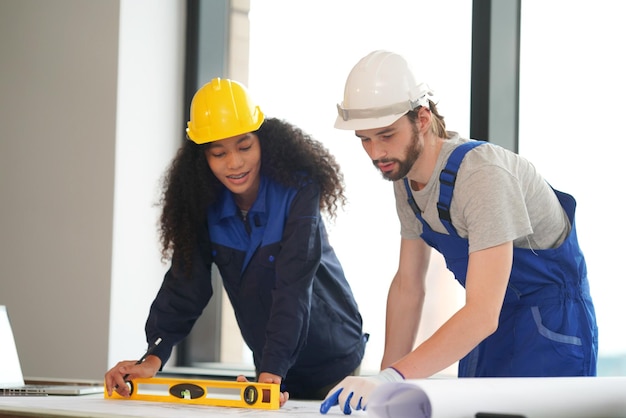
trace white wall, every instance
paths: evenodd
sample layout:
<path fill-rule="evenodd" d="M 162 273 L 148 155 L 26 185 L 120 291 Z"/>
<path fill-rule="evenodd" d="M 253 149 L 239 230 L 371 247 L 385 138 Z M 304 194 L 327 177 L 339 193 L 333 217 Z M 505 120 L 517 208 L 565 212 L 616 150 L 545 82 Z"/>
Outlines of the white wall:
<path fill-rule="evenodd" d="M 182 91 L 184 1 L 156 0 L 89 1 L 77 0 L 1 0 L 0 5 L 0 229 L 0 264 L 3 269 L 0 281 L 0 303 L 8 305 L 25 375 L 30 376 L 100 379 L 111 364 L 124 358 L 137 358 L 145 349 L 143 326 L 149 304 L 166 268 L 160 263 L 155 229 L 158 181 L 182 135 Z"/>
<path fill-rule="evenodd" d="M 167 265 L 160 263 L 157 223 L 160 211 L 156 204 L 159 198 L 160 180 L 184 136 L 183 105 L 182 91 L 184 71 L 185 2 L 165 0 L 121 0 L 120 5 L 120 46 L 119 50 L 115 177 L 114 215 L 109 356 L 109 367 L 121 360 L 139 358 L 146 349 L 144 326 L 150 305 L 162 281 Z"/>
<path fill-rule="evenodd" d="M 1 208 L 0 217 L 0 303 L 8 306 L 25 375 L 32 376 L 91 378 L 100 377 L 107 364 L 109 295 L 114 175 L 117 74 L 118 2 L 4 0 L 0 4 L 0 189 Z"/>

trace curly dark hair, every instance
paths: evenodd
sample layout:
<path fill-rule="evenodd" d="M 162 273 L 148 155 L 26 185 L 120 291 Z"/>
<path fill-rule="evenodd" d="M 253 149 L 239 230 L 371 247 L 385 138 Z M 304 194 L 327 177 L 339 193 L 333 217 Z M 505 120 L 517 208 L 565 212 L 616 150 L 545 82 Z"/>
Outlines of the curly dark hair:
<path fill-rule="evenodd" d="M 160 237 L 162 261 L 170 259 L 175 263 L 180 263 L 185 272 L 190 272 L 192 267 L 193 254 L 199 235 L 206 226 L 206 209 L 216 201 L 224 187 L 209 168 L 204 152 L 204 146 L 187 140 L 180 148 L 162 180 L 162 193 L 159 203 L 162 208 L 160 219 Z M 299 187 L 303 181 L 313 181 L 320 186 L 320 210 L 324 211 L 334 218 L 338 207 L 345 204 L 343 175 L 335 158 L 321 143 L 305 133 L 299 128 L 283 120 L 268 117 L 255 133 L 258 137 L 261 149 L 261 174 L 289 187 Z"/>

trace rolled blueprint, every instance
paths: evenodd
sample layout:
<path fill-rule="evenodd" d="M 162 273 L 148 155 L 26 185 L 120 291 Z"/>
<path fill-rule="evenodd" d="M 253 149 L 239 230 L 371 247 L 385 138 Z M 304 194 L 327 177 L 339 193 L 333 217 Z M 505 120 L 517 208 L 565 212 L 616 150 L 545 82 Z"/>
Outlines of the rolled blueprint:
<path fill-rule="evenodd" d="M 372 394 L 367 406 L 368 416 L 379 418 L 472 418 L 484 416 L 491 416 L 537 418 L 626 418 L 626 377 L 556 377 L 528 378 L 432 378 L 389 383 L 380 386 Z"/>

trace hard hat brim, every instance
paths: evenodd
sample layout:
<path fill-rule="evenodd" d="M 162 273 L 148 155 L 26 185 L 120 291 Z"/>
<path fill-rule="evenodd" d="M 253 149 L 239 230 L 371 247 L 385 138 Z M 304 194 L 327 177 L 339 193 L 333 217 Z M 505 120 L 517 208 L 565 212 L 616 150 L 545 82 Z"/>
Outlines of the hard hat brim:
<path fill-rule="evenodd" d="M 342 116 L 337 116 L 334 126 L 336 129 L 347 130 L 362 130 L 380 128 L 386 127 L 394 123 L 407 113 L 409 112 L 407 111 L 403 113 L 385 116 L 377 118 L 355 119 L 344 120 Z"/>

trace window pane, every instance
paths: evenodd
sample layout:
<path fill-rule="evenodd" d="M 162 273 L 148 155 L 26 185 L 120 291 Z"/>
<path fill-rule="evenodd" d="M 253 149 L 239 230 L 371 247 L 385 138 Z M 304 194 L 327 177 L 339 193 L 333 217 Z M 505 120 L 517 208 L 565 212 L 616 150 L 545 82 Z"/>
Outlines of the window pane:
<path fill-rule="evenodd" d="M 379 370 L 383 351 L 386 293 L 398 264 L 399 228 L 391 183 L 381 178 L 352 132 L 335 130 L 333 126 L 336 115 L 336 104 L 342 100 L 344 83 L 353 65 L 363 56 L 375 49 L 387 49 L 403 54 L 413 67 L 416 77 L 429 84 L 439 100 L 439 109 L 446 118 L 449 128 L 467 136 L 469 129 L 471 34 L 471 2 L 466 0 L 430 1 L 409 1 L 318 0 L 313 1 L 265 0 L 250 3 L 250 49 L 249 88 L 267 116 L 288 120 L 321 141 L 335 154 L 344 172 L 349 204 L 333 223 L 328 224 L 331 242 L 341 260 L 362 312 L 365 331 L 371 334 L 362 370 Z M 431 282 L 420 337 L 427 336 L 458 307 L 460 287 L 446 270 L 441 260 L 435 257 L 429 278 Z"/>
<path fill-rule="evenodd" d="M 626 141 L 618 124 L 626 112 L 626 84 L 624 77 L 626 66 L 623 53 L 626 30 L 622 3 L 609 0 L 593 1 L 522 1 L 521 36 L 520 153 L 532 161 L 554 187 L 571 194 L 577 199 L 577 224 L 579 241 L 586 256 L 592 295 L 594 299 L 600 333 L 600 356 L 599 373 L 616 373 L 615 367 L 609 371 L 602 365 L 612 357 L 623 356 L 621 362 L 622 374 L 626 372 L 626 340 L 623 333 L 626 308 L 622 299 L 626 291 L 625 273 L 620 261 L 623 256 L 622 238 L 626 233 L 620 206 L 624 163 L 623 158 L 626 153 Z"/>

